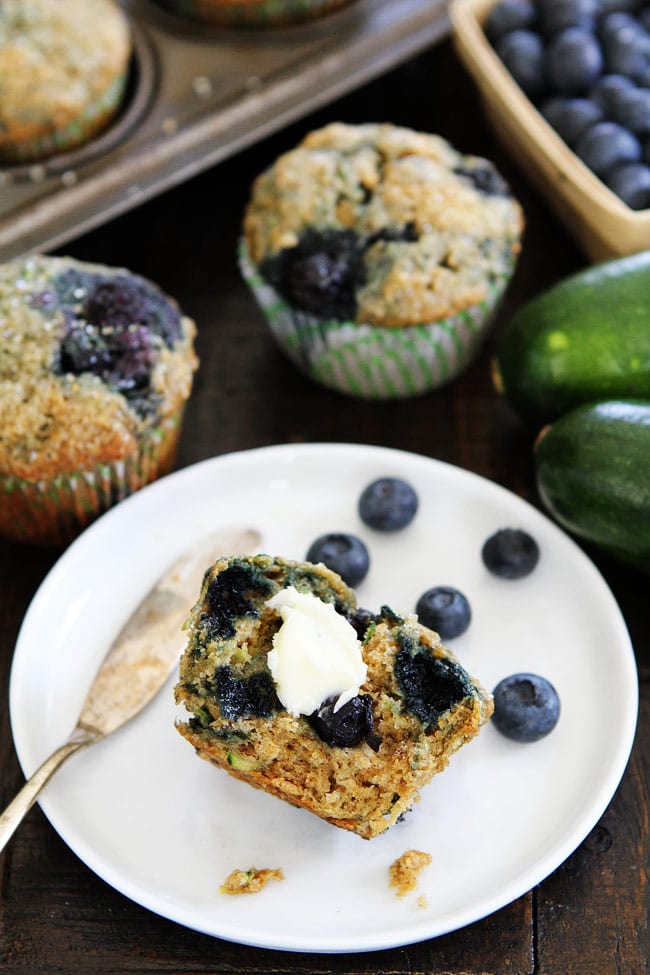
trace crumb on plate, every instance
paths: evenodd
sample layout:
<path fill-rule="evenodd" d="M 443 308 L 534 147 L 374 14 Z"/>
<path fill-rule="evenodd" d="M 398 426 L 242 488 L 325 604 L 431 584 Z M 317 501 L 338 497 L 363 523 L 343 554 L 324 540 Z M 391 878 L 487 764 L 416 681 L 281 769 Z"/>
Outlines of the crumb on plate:
<path fill-rule="evenodd" d="M 417 886 L 420 872 L 433 861 L 429 853 L 416 850 L 408 850 L 391 864 L 389 869 L 390 875 L 390 886 L 397 888 L 396 896 L 401 897 L 414 890 Z"/>
<path fill-rule="evenodd" d="M 247 870 L 236 869 L 231 872 L 219 888 L 219 893 L 232 895 L 256 893 L 262 890 L 270 880 L 280 881 L 284 879 L 284 875 L 281 869 L 272 869 L 266 868 L 258 869 L 252 867 Z"/>

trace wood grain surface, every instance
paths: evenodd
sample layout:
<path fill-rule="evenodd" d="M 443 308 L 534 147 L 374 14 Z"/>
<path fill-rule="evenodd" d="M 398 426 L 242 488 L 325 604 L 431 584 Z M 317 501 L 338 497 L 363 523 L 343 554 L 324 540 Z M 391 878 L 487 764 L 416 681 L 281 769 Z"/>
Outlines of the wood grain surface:
<path fill-rule="evenodd" d="M 517 306 L 562 276 L 585 265 L 586 259 L 486 127 L 473 87 L 447 40 L 391 73 L 247 151 L 67 246 L 64 252 L 81 259 L 126 266 L 159 282 L 200 325 L 198 349 L 202 364 L 187 414 L 178 467 L 230 451 L 283 442 L 344 441 L 384 445 L 430 455 L 490 478 L 539 506 L 533 483 L 531 433 L 493 392 L 489 372 L 490 354 L 503 323 Z M 528 227 L 521 261 L 491 337 L 475 365 L 451 386 L 420 398 L 399 403 L 365 403 L 347 399 L 311 384 L 279 353 L 239 276 L 234 255 L 242 212 L 252 177 L 311 128 L 338 119 L 351 122 L 388 121 L 442 134 L 463 150 L 491 157 L 506 175 L 525 208 Z M 338 973 L 414 975 L 640 975 L 649 969 L 649 887 L 650 637 L 647 623 L 648 579 L 589 550 L 618 599 L 632 635 L 640 671 L 641 707 L 637 737 L 627 772 L 603 819 L 570 858 L 537 888 L 494 915 L 444 937 L 395 950 L 355 955 L 303 955 L 251 948 L 210 938 L 164 920 L 126 899 L 88 870 L 57 836 L 37 806 L 32 810 L 0 859 L 0 971 L 8 975 L 87 975 L 91 973 L 221 973 L 232 975 L 284 975 Z M 0 802 L 4 808 L 22 783 L 9 728 L 8 689 L 13 646 L 28 603 L 60 552 L 0 542 Z"/>

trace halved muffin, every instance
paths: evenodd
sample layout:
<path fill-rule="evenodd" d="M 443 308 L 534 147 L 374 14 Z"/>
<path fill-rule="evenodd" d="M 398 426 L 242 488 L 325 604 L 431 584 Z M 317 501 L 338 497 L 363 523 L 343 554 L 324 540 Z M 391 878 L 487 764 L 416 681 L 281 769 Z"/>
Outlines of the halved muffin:
<path fill-rule="evenodd" d="M 202 757 L 252 785 L 311 812 L 335 825 L 369 839 L 384 832 L 419 799 L 419 790 L 446 767 L 453 752 L 473 738 L 492 713 L 492 699 L 433 633 L 412 617 L 403 618 L 384 606 L 377 615 L 359 608 L 353 591 L 326 566 L 261 555 L 220 560 L 207 571 L 201 594 L 188 620 L 189 642 L 181 661 L 176 698 L 192 715 L 176 727 Z"/>

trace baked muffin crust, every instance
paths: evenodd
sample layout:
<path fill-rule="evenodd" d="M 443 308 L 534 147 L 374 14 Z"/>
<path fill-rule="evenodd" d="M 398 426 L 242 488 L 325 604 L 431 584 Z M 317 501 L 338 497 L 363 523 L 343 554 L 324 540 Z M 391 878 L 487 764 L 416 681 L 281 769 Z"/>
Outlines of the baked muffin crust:
<path fill-rule="evenodd" d="M 3 0 L 0 6 L 0 158 L 7 147 L 64 130 L 78 119 L 104 95 L 114 82 L 125 75 L 131 51 L 131 37 L 127 19 L 114 0 Z"/>
<path fill-rule="evenodd" d="M 87 470 L 99 463 L 111 463 L 132 453 L 144 433 L 175 412 L 189 395 L 193 373 L 198 363 L 193 351 L 194 323 L 179 313 L 176 304 L 154 286 L 126 270 L 80 263 L 68 258 L 34 257 L 0 266 L 0 473 L 34 481 L 64 472 Z M 148 329 L 146 335 L 148 382 L 140 398 L 131 395 L 126 385 L 103 374 L 91 361 L 87 370 L 68 371 L 62 353 L 64 339 L 74 331 L 95 342 L 101 323 L 87 323 L 83 314 L 91 282 L 125 282 L 148 289 L 178 320 L 178 334 L 172 343 Z M 78 282 L 74 294 L 63 294 L 62 281 Z"/>
<path fill-rule="evenodd" d="M 353 233 L 359 247 L 360 268 L 355 270 L 353 319 L 357 322 L 396 327 L 430 322 L 456 313 L 485 300 L 494 281 L 509 274 L 519 249 L 523 222 L 522 210 L 490 162 L 460 153 L 441 137 L 386 124 L 349 125 L 334 123 L 307 135 L 297 147 L 283 155 L 255 181 L 244 221 L 244 234 L 251 260 L 272 283 L 277 261 L 300 246 L 306 233 L 335 234 Z"/>

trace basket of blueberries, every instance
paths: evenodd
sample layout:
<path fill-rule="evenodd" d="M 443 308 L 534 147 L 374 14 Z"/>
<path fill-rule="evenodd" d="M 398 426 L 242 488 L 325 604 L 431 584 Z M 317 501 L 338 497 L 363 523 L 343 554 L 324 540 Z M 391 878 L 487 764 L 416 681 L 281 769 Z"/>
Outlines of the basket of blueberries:
<path fill-rule="evenodd" d="M 452 0 L 450 13 L 456 50 L 478 86 L 487 115 L 495 131 L 595 261 L 650 248 L 650 7 L 637 0 Z"/>

